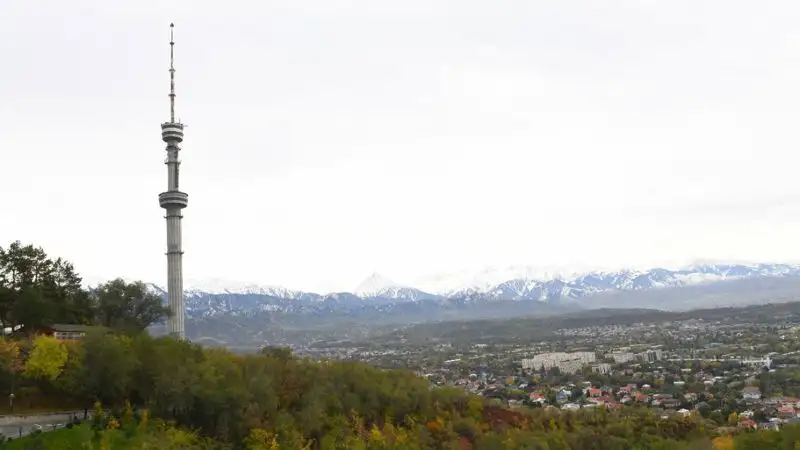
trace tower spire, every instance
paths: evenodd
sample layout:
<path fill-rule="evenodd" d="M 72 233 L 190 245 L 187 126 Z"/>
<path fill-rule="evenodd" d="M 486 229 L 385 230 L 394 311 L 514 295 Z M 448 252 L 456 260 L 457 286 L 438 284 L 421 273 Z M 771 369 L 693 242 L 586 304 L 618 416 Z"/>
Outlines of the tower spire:
<path fill-rule="evenodd" d="M 170 76 L 170 123 L 175 123 L 175 82 L 174 53 L 174 23 L 170 23 L 170 70 L 169 68 Z"/>

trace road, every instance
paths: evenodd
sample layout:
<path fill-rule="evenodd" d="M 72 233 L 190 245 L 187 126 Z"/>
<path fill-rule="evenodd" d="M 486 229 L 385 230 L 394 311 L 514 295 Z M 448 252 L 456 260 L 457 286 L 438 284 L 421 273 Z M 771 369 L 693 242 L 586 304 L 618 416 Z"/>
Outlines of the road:
<path fill-rule="evenodd" d="M 32 424 L 4 425 L 0 426 L 0 432 L 3 436 L 10 437 L 15 439 L 20 437 L 25 436 L 38 429 L 40 429 L 44 432 L 51 431 L 58 428 L 62 428 L 67 424 L 62 421 L 57 422 L 48 422 Z"/>
<path fill-rule="evenodd" d="M 83 418 L 83 411 L 78 411 L 31 415 L 5 416 L 0 416 L 0 434 L 7 437 L 16 438 L 27 435 L 37 430 L 45 432 L 64 427 L 74 417 Z"/>

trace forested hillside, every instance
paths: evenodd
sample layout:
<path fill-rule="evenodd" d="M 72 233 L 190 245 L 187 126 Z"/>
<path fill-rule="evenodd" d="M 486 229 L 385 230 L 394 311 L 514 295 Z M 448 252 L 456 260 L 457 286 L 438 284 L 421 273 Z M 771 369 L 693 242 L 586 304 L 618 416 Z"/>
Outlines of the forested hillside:
<path fill-rule="evenodd" d="M 31 399 L 55 397 L 70 405 L 105 409 L 106 413 L 97 416 L 92 434 L 80 426 L 74 430 L 91 442 L 118 441 L 118 448 L 132 448 L 134 433 L 143 433 L 142 416 L 150 417 L 152 432 L 161 436 L 163 448 L 332 449 L 656 449 L 712 449 L 715 435 L 736 430 L 715 429 L 714 425 L 694 416 L 665 418 L 645 409 L 628 408 L 612 411 L 603 408 L 572 412 L 544 409 L 510 410 L 455 389 L 431 388 L 427 381 L 408 372 L 380 370 L 357 362 L 319 363 L 295 358 L 285 349 L 268 348 L 256 355 L 235 355 L 221 349 L 204 349 L 193 344 L 141 334 L 133 337 L 91 332 L 82 343 L 65 345 L 40 336 L 33 344 L 28 359 L 3 351 L 2 369 L 6 377 L 17 377 L 26 387 Z M 794 448 L 800 434 L 794 427 L 786 427 L 780 432 L 748 432 L 733 438 L 717 438 L 717 448 L 728 448 L 740 441 L 747 448 Z M 37 363 L 35 354 L 45 347 L 51 356 L 65 353 L 67 357 L 47 358 L 48 364 Z M 183 432 L 165 433 L 159 419 L 185 430 L 194 430 L 194 434 Z M 191 447 L 169 446 L 189 439 Z M 121 440 L 120 433 L 131 437 L 130 441 Z M 4 340 L 4 348 L 15 345 Z"/>

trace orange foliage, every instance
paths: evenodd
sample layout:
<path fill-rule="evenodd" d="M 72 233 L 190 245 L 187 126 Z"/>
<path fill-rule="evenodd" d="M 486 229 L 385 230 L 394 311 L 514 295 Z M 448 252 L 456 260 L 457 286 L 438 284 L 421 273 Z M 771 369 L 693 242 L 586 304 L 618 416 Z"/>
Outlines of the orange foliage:
<path fill-rule="evenodd" d="M 20 343 L 16 341 L 12 341 L 8 339 L 0 339 L 0 364 L 4 365 L 9 370 L 19 375 L 24 369 L 24 364 L 20 354 L 21 352 Z"/>

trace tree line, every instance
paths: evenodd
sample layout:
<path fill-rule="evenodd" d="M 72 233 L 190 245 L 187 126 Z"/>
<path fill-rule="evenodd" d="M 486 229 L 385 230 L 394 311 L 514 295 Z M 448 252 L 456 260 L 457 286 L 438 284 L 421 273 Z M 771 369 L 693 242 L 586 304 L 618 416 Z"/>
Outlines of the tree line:
<path fill-rule="evenodd" d="M 128 283 L 121 279 L 115 279 L 89 290 L 82 286 L 82 280 L 71 263 L 61 258 L 50 258 L 42 248 L 16 241 L 4 248 L 0 246 L 0 328 L 10 328 L 16 332 L 32 336 L 55 324 L 96 325 L 127 333 L 138 333 L 150 325 L 167 317 L 169 310 L 159 295 L 150 291 L 143 282 Z"/>

